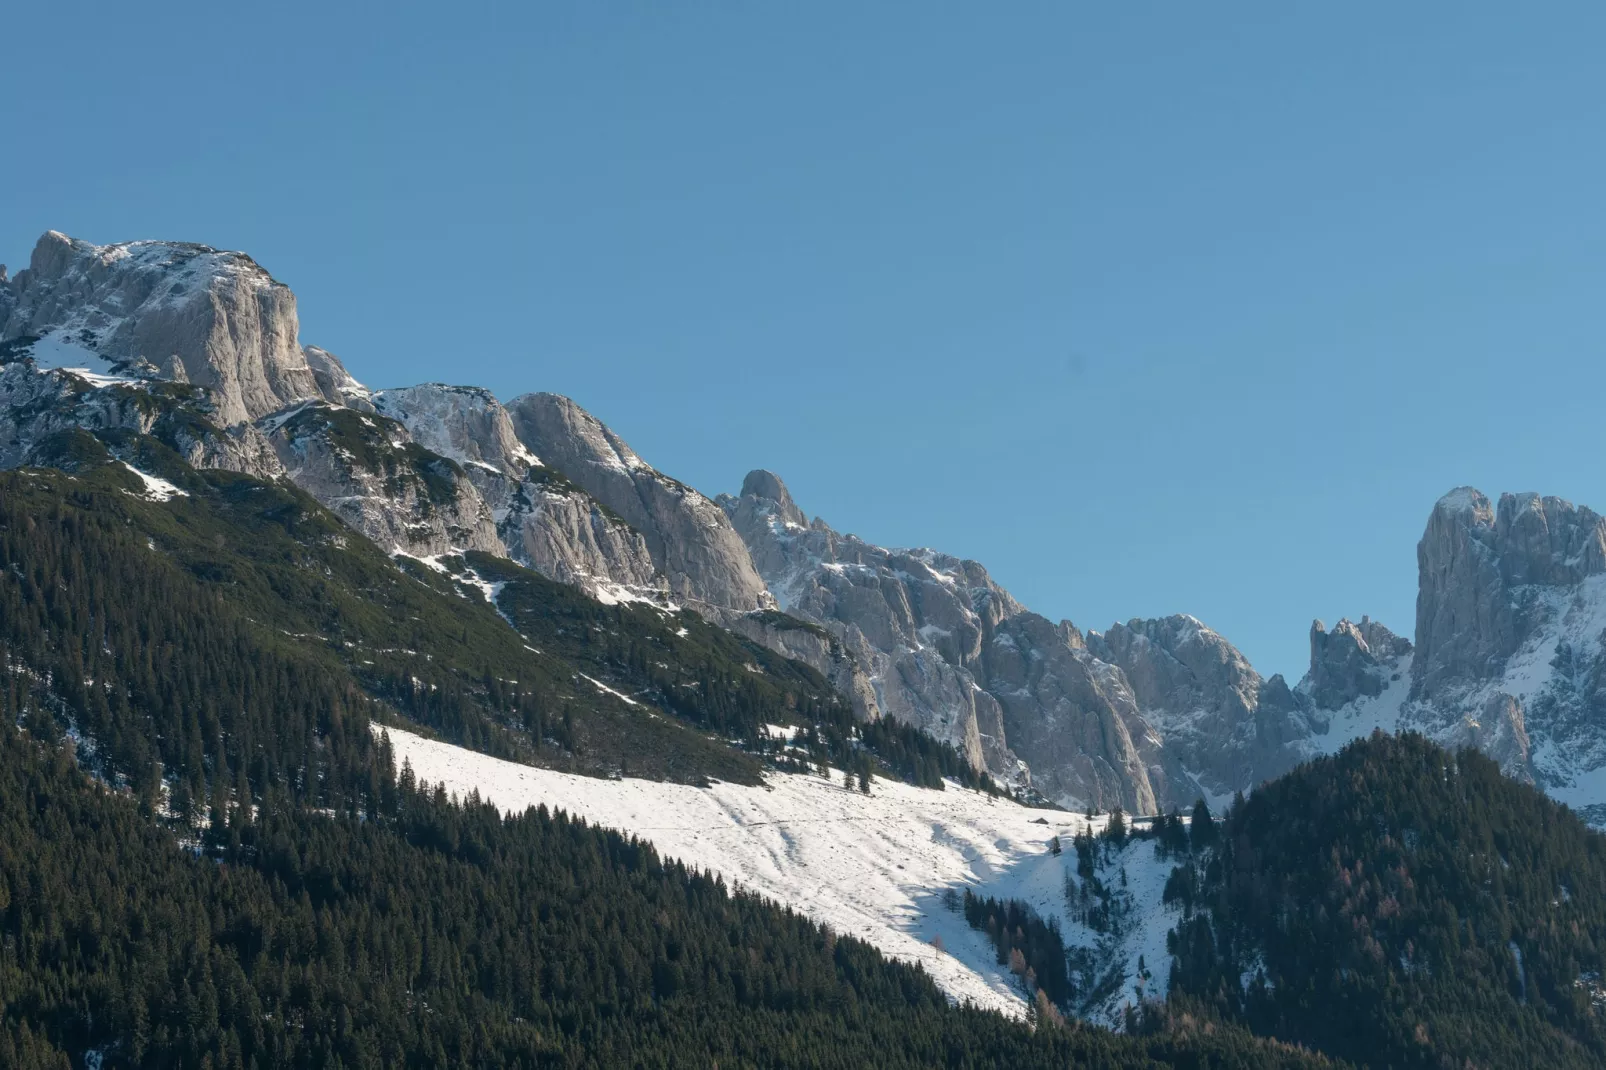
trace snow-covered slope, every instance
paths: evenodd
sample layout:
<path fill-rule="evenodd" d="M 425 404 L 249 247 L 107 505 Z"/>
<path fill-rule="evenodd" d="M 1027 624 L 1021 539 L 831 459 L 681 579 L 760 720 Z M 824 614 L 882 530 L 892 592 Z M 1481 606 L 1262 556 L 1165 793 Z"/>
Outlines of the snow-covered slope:
<path fill-rule="evenodd" d="M 1029 902 L 1043 917 L 1058 919 L 1068 943 L 1086 947 L 1100 977 L 1115 971 L 1104 998 L 1084 1011 L 1093 1019 L 1119 1025 L 1125 1005 L 1135 1000 L 1140 955 L 1148 969 L 1145 997 L 1162 997 L 1169 970 L 1164 938 L 1176 918 L 1159 900 L 1171 865 L 1156 858 L 1152 842 L 1134 842 L 1102 864 L 1100 879 L 1124 892 L 1131 904 L 1122 935 L 1098 934 L 1077 922 L 1067 900 L 1067 879 L 1078 888 L 1071 837 L 1083 829 L 1101 830 L 1108 819 L 1033 808 L 956 787 L 937 792 L 883 779 L 873 783 L 870 797 L 844 786 L 844 775 L 770 774 L 762 787 L 717 783 L 707 788 L 632 779 L 605 781 L 521 765 L 388 728 L 398 764 L 409 763 L 416 776 L 464 798 L 473 791 L 508 813 L 542 804 L 652 842 L 663 854 L 711 871 L 844 933 L 864 939 L 891 956 L 921 964 L 953 998 L 1019 1015 L 1026 1011 L 1021 987 L 997 961 L 992 945 L 948 904 L 948 890 Z M 1050 841 L 1059 836 L 1065 853 L 1051 854 Z"/>

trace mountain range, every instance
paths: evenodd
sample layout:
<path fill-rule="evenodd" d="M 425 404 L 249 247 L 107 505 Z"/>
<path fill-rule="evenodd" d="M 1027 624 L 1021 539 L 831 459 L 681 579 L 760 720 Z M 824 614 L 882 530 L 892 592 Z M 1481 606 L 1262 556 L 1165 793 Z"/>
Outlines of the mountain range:
<path fill-rule="evenodd" d="M 751 471 L 737 494 L 710 498 L 648 464 L 614 431 L 565 396 L 532 392 L 503 403 L 482 388 L 436 384 L 370 391 L 330 352 L 300 342 L 295 295 L 247 255 L 186 243 L 146 241 L 99 246 L 50 231 L 39 240 L 28 267 L 0 284 L 0 466 L 48 463 L 56 434 L 70 428 L 158 435 L 193 465 L 293 483 L 392 554 L 424 559 L 476 551 L 517 562 L 599 600 L 681 607 L 822 672 L 862 722 L 890 716 L 955 746 L 976 768 L 1063 805 L 1155 813 L 1203 798 L 1219 803 L 1374 728 L 1416 728 L 1449 745 L 1468 743 L 1588 814 L 1606 817 L 1606 710 L 1599 709 L 1606 606 L 1606 530 L 1599 515 L 1555 498 L 1455 490 L 1435 504 L 1417 551 L 1420 577 L 1414 644 L 1369 618 L 1311 627 L 1311 667 L 1299 683 L 1261 676 L 1227 639 L 1189 615 L 1130 620 L 1098 633 L 1030 612 L 976 563 L 931 550 L 879 547 L 806 515 L 777 474 Z"/>
<path fill-rule="evenodd" d="M 1311 667 L 1298 683 L 1262 677 L 1226 639 L 1190 615 L 1132 620 L 1095 632 L 1031 612 L 976 563 L 929 549 L 881 548 L 807 514 L 774 472 L 750 471 L 737 493 L 708 497 L 655 468 L 570 398 L 438 384 L 371 390 L 300 336 L 294 295 L 247 255 L 164 241 L 100 246 L 48 233 L 25 270 L 0 278 L 0 1062 L 23 1067 L 383 1065 L 1190 1066 L 1595 1066 L 1606 1056 L 1606 841 L 1578 818 L 1606 821 L 1601 674 L 1606 532 L 1598 515 L 1554 498 L 1454 490 L 1434 505 L 1417 552 L 1421 579 L 1413 643 L 1368 617 L 1310 628 Z"/>

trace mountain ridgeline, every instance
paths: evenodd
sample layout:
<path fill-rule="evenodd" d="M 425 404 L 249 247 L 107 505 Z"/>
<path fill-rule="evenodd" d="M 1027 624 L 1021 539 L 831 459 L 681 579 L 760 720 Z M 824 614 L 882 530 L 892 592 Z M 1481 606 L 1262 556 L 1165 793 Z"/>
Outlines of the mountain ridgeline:
<path fill-rule="evenodd" d="M 1311 627 L 1311 669 L 1298 683 L 1261 676 L 1224 637 L 1185 614 L 1088 631 L 1028 610 L 973 560 L 871 544 L 804 513 L 775 473 L 751 471 L 736 494 L 709 498 L 652 466 L 571 399 L 437 384 L 371 391 L 327 351 L 301 343 L 294 294 L 247 255 L 170 241 L 97 245 L 49 232 L 14 279 L 0 269 L 0 1065 L 11 1066 L 1163 1066 L 1167 1067 L 1606 1065 L 1606 843 L 1578 817 L 1606 822 L 1606 519 L 1558 499 L 1455 491 L 1436 504 L 1417 552 L 1421 582 L 1414 642 L 1367 618 Z M 424 786 L 396 754 L 403 731 L 529 767 L 705 796 L 795 773 L 855 801 L 885 777 L 995 808 L 1028 797 L 1078 811 L 1113 810 L 1095 860 L 1088 816 L 1075 843 L 1083 881 L 1061 873 L 1057 835 L 1033 903 L 964 888 L 962 920 L 1021 984 L 1028 1022 L 953 1004 L 925 970 L 546 806 L 504 814 L 473 791 Z M 1122 1002 L 1128 1037 L 1064 1020 L 1067 1011 Z M 1124 816 L 1193 812 L 1129 828 Z M 939 822 L 928 839 L 966 845 Z M 1041 914 L 1061 894 L 1076 910 Z"/>
<path fill-rule="evenodd" d="M 372 391 L 355 380 L 332 353 L 300 342 L 295 295 L 248 256 L 185 243 L 135 242 L 99 246 L 52 232 L 41 238 L 26 269 L 0 282 L 0 468 L 51 462 L 63 431 L 156 437 L 190 466 L 294 484 L 391 555 L 433 560 L 478 552 L 522 566 L 607 604 L 694 610 L 702 619 L 815 670 L 861 725 L 887 717 L 955 748 L 972 769 L 1063 804 L 1155 813 L 1205 797 L 1219 803 L 1375 727 L 1414 727 L 1451 746 L 1471 744 L 1577 807 L 1606 806 L 1606 719 L 1597 696 L 1606 627 L 1606 540 L 1597 515 L 1553 498 L 1505 496 L 1496 509 L 1475 490 L 1454 491 L 1435 507 L 1417 555 L 1422 579 L 1416 632 L 1421 650 L 1371 619 L 1313 628 L 1311 669 L 1298 684 L 1261 676 L 1226 639 L 1190 616 L 1128 621 L 1098 633 L 1032 613 L 990 578 L 982 565 L 929 550 L 888 550 L 807 516 L 773 472 L 750 472 L 738 494 L 711 499 L 649 465 L 609 428 L 566 397 L 532 392 L 504 404 L 480 388 L 436 384 Z"/>

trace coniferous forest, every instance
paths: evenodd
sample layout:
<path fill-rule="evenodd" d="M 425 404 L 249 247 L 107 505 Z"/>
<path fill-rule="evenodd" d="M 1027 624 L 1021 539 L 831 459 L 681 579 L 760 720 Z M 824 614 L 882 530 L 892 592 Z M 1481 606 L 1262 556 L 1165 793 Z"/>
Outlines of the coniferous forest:
<path fill-rule="evenodd" d="M 1602 1065 L 1606 849 L 1574 816 L 1473 753 L 1452 755 L 1417 738 L 1367 740 L 1261 788 L 1217 823 L 1201 803 L 1190 824 L 1164 816 L 1133 841 L 1177 862 L 1165 895 L 1180 905 L 1171 999 L 1132 1014 L 1127 1037 L 1062 1018 L 1071 987 L 1061 934 L 1019 903 L 966 895 L 963 913 L 1040 999 L 1029 1023 L 951 1004 L 924 972 L 657 855 L 651 847 L 541 809 L 505 820 L 490 806 L 422 788 L 373 729 L 390 723 L 512 759 L 590 774 L 755 781 L 764 769 L 831 763 L 851 770 L 865 791 L 882 775 L 930 786 L 967 775 L 955 751 L 893 720 L 859 727 L 819 675 L 686 614 L 596 603 L 514 565 L 471 556 L 436 569 L 389 559 L 295 490 L 221 472 L 195 473 L 154 440 L 121 443 L 188 493 L 168 503 L 150 503 L 93 438 L 64 436 L 60 469 L 0 473 L 0 1066 L 319 1066 L 1035 1066 Z M 664 718 L 575 683 L 583 674 L 653 702 Z M 462 588 L 493 571 L 506 596 L 494 607 Z M 799 726 L 790 750 L 762 731 L 777 715 Z"/>
<path fill-rule="evenodd" d="M 950 1004 L 924 973 L 657 856 L 650 847 L 539 810 L 505 821 L 490 807 L 421 790 L 369 727 L 391 719 L 497 754 L 604 772 L 628 763 L 668 777 L 754 776 L 765 756 L 668 723 L 654 733 L 647 719 L 572 691 L 566 674 L 535 661 L 489 606 L 459 596 L 450 578 L 398 569 L 297 492 L 221 473 L 196 474 L 141 444 L 190 495 L 158 506 L 80 441 L 77 471 L 27 470 L 0 475 L 0 654 L 0 850 L 0 1066 L 186 1066 L 843 1066 L 1286 1065 L 1291 1054 L 1239 1030 L 1175 1028 L 1137 1039 L 1074 1026 L 1037 1028 Z M 684 713 L 694 726 L 720 715 L 738 729 L 757 715 L 748 692 L 720 693 L 717 649 L 692 662 L 709 702 Z M 887 729 L 888 775 L 951 762 L 936 745 Z M 816 676 L 780 665 L 781 707 L 813 712 L 826 693 Z M 828 712 L 811 730 L 822 748 L 848 746 L 847 727 Z M 548 622 L 575 610 L 555 601 Z"/>
<path fill-rule="evenodd" d="M 1264 785 L 1226 814 L 1213 846 L 1197 851 L 1174 871 L 1166 895 L 1186 904 L 1187 915 L 1172 937 L 1174 1003 L 1362 1063 L 1398 1066 L 1518 1066 L 1585 1067 L 1606 1065 L 1606 1033 L 1601 1018 L 1606 947 L 1606 839 L 1539 791 L 1502 776 L 1495 762 L 1472 750 L 1450 753 L 1418 736 L 1378 735 Z"/>

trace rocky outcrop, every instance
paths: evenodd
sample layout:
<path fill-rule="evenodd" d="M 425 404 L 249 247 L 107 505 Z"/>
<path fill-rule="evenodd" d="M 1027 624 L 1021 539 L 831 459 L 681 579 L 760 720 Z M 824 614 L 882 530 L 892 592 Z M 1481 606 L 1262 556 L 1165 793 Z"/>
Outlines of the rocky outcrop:
<path fill-rule="evenodd" d="M 385 549 L 420 557 L 475 549 L 500 555 L 506 552 L 490 510 L 460 464 L 413 443 L 402 426 L 390 418 L 317 402 L 270 421 L 264 428 L 288 477 L 353 527 Z"/>
<path fill-rule="evenodd" d="M 1431 701 L 1443 687 L 1500 676 L 1508 661 L 1543 622 L 1547 607 L 1535 596 L 1542 590 L 1572 586 L 1606 572 L 1606 521 L 1592 511 L 1557 498 L 1526 494 L 1502 494 L 1497 510 L 1474 488 L 1458 488 L 1437 502 L 1418 548 L 1417 652 L 1411 697 Z"/>
<path fill-rule="evenodd" d="M 1330 731 L 1309 741 L 1317 751 L 1331 751 L 1356 734 L 1373 729 L 1420 731 L 1448 746 L 1473 746 L 1495 758 L 1509 775 L 1533 781 L 1598 822 L 1606 822 L 1606 798 L 1593 787 L 1606 763 L 1606 521 L 1592 511 L 1557 498 L 1505 493 L 1496 504 L 1475 489 L 1462 487 L 1436 502 L 1417 550 L 1419 578 L 1416 647 L 1364 618 L 1361 626 L 1341 622 L 1329 635 L 1318 624 L 1312 633 L 1312 667 L 1301 687 L 1316 708 L 1330 712 Z"/>
<path fill-rule="evenodd" d="M 1469 742 L 1498 758 L 1509 773 L 1530 778 L 1577 805 L 1602 806 L 1606 801 L 1578 795 L 1583 776 L 1606 765 L 1606 518 L 1564 500 L 1532 494 L 1502 494 L 1496 506 L 1475 489 L 1459 488 L 1437 502 L 1418 548 L 1417 646 L 1406 716 L 1440 738 Z"/>
<path fill-rule="evenodd" d="M 825 628 L 777 610 L 763 610 L 745 614 L 729 616 L 725 623 L 728 628 L 788 657 L 803 662 L 822 674 L 849 702 L 855 717 L 866 721 L 878 719 L 881 712 L 873 684 L 859 659 L 849 655 L 838 638 Z"/>
<path fill-rule="evenodd" d="M 979 764 L 1005 777 L 1024 777 L 1021 762 L 1028 766 L 1033 787 L 1068 805 L 1122 806 L 1139 813 L 1192 802 L 1200 788 L 1143 707 L 1121 666 L 1098 655 L 1070 622 L 1056 624 L 1027 610 L 992 579 L 982 565 L 929 550 L 890 550 L 838 532 L 818 517 L 810 521 L 775 474 L 758 470 L 746 476 L 740 496 L 718 499 L 747 544 L 754 561 L 786 611 L 821 625 L 835 635 L 873 683 L 879 710 L 953 743 Z"/>
<path fill-rule="evenodd" d="M 1301 687 L 1317 709 L 1337 709 L 1360 698 L 1379 696 L 1397 677 L 1399 660 L 1412 652 L 1412 643 L 1364 615 L 1359 624 L 1343 619 L 1329 633 L 1320 619 L 1313 622 L 1310 634 L 1310 669 Z"/>
<path fill-rule="evenodd" d="M 488 467 L 509 476 L 518 477 L 539 460 L 519 439 L 508 412 L 487 389 L 434 383 L 410 387 L 377 391 L 370 399 L 375 411 L 405 424 L 414 441 L 428 449 L 462 463 Z"/>
<path fill-rule="evenodd" d="M 371 391 L 353 377 L 333 354 L 314 346 L 302 346 L 303 356 L 312 372 L 317 389 L 323 398 L 333 404 L 342 405 L 367 412 L 372 412 Z"/>
<path fill-rule="evenodd" d="M 0 280 L 0 465 L 24 464 L 34 444 L 67 427 L 157 434 L 199 467 L 227 468 L 270 479 L 286 475 L 380 545 L 420 556 L 472 548 L 503 554 L 607 600 L 666 597 L 667 586 L 642 533 L 538 460 L 518 439 L 507 411 L 486 391 L 433 384 L 372 394 L 326 349 L 300 345 L 294 295 L 246 255 L 182 243 L 136 242 L 97 246 L 52 232 L 40 240 L 27 271 Z"/>
<path fill-rule="evenodd" d="M 520 441 L 508 412 L 489 391 L 474 387 L 426 384 L 374 393 L 368 399 L 374 411 L 400 422 L 417 444 L 460 463 L 491 512 L 507 556 L 558 581 L 573 584 L 606 601 L 639 598 L 663 603 L 669 596 L 668 585 L 655 564 L 644 536 L 580 488 L 546 465 Z"/>
<path fill-rule="evenodd" d="M 671 597 L 667 582 L 655 564 L 644 536 L 553 470 L 537 465 L 527 468 L 524 479 L 506 482 L 505 489 L 485 487 L 486 496 L 497 503 L 498 529 L 510 557 L 558 581 L 575 585 L 606 603 L 639 598 L 666 604 Z M 469 468 L 471 478 L 482 485 L 498 482 L 494 476 Z"/>
<path fill-rule="evenodd" d="M 1163 753 L 1163 741 L 1146 719 L 1121 669 L 1091 655 L 1068 621 L 1056 626 L 1035 613 L 1020 612 L 999 623 L 989 634 L 981 675 L 986 692 L 1000 706 L 1007 745 L 1029 765 L 1034 788 L 1066 805 L 1089 804 L 1105 810 L 1119 806 L 1136 813 L 1152 813 L 1196 794 L 1183 771 Z"/>
<path fill-rule="evenodd" d="M 720 508 L 697 491 L 656 471 L 601 422 L 567 398 L 553 394 L 525 394 L 507 405 L 517 437 L 548 466 L 559 471 L 643 535 L 654 563 L 678 599 L 719 619 L 771 607 L 773 602 L 742 541 Z"/>
<path fill-rule="evenodd" d="M 296 402 L 326 396 L 300 345 L 294 294 L 246 255 L 188 243 L 132 242 L 99 246 L 52 231 L 40 238 L 27 268 L 5 284 L 4 318 L 0 323 L 0 341 L 35 336 L 67 341 L 115 362 L 141 362 L 163 378 L 194 384 L 209 391 L 216 422 L 225 427 L 252 420 Z"/>
<path fill-rule="evenodd" d="M 1285 771 L 1311 753 L 1307 739 L 1324 725 L 1309 701 L 1278 676 L 1264 680 L 1229 642 L 1190 616 L 1134 621 L 1086 636 L 1065 620 L 1057 624 L 1027 610 L 990 578 L 982 565 L 927 550 L 888 550 L 839 533 L 819 518 L 809 519 L 773 472 L 750 472 L 739 496 L 719 498 L 769 586 L 786 610 L 831 630 L 874 682 L 879 709 L 950 741 L 997 773 L 1023 761 L 1037 790 L 1067 805 L 1121 806 L 1140 812 L 1190 804 L 1201 794 L 1221 798 Z M 1392 650 L 1386 630 L 1366 622 L 1364 632 Z"/>
<path fill-rule="evenodd" d="M 206 418 L 209 410 L 198 410 L 193 390 L 178 384 L 107 381 L 60 369 L 38 370 L 27 357 L 29 346 L 14 347 L 12 360 L 0 366 L 0 469 L 31 463 L 36 448 L 51 436 L 75 428 L 93 432 L 128 432 L 154 436 L 195 467 L 224 469 L 271 480 L 283 472 L 268 441 L 252 425 L 239 425 L 224 432 Z"/>
<path fill-rule="evenodd" d="M 1194 781 L 1215 796 L 1225 796 L 1286 771 L 1305 757 L 1302 742 L 1312 731 L 1300 702 L 1280 675 L 1264 680 L 1232 644 L 1191 616 L 1177 615 L 1158 619 L 1135 619 L 1087 637 L 1088 648 L 1096 657 L 1121 669 L 1143 716 L 1162 741 L 1165 754 L 1181 768 L 1187 781 Z"/>
<path fill-rule="evenodd" d="M 988 577 L 981 565 L 929 551 L 892 551 L 837 532 L 819 518 L 809 522 L 775 474 L 758 470 L 747 475 L 740 498 L 724 495 L 718 499 L 772 593 L 786 612 L 827 629 L 873 687 L 874 703 L 864 702 L 866 716 L 890 715 L 955 745 L 977 766 L 1009 778 L 1019 776 L 1019 763 L 1005 742 L 1002 707 L 978 684 L 973 670 L 980 664 L 987 630 L 1022 608 Z"/>

